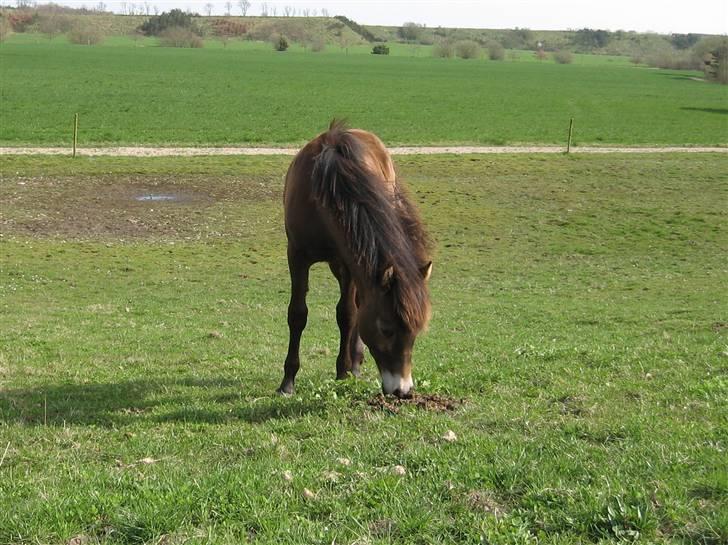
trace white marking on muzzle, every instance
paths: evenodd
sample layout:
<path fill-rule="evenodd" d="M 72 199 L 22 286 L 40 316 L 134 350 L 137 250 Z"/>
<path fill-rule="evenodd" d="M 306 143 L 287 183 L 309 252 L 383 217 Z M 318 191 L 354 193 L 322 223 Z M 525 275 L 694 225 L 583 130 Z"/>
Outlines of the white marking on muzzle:
<path fill-rule="evenodd" d="M 385 394 L 392 394 L 399 389 L 402 394 L 405 395 L 409 393 L 413 386 L 413 383 L 411 375 L 404 377 L 398 374 L 394 374 L 386 370 L 380 371 L 382 383 L 382 387 Z"/>

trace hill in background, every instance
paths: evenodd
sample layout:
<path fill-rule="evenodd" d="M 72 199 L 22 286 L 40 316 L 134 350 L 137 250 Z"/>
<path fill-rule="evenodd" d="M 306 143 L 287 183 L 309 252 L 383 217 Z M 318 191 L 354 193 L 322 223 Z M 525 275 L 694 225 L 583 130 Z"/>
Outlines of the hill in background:
<path fill-rule="evenodd" d="M 202 39 L 217 39 L 226 44 L 230 40 L 244 40 L 280 44 L 282 37 L 286 45 L 290 42 L 319 52 L 328 46 L 346 49 L 353 46 L 401 44 L 411 49 L 432 48 L 432 55 L 446 57 L 457 55 L 466 58 L 479 57 L 485 50 L 492 60 L 503 60 L 505 50 L 534 51 L 539 58 L 545 58 L 547 52 L 562 53 L 561 57 L 554 55 L 556 62 L 571 62 L 569 53 L 627 56 L 637 63 L 643 63 L 662 68 L 702 70 L 720 48 L 728 52 L 727 38 L 697 34 L 678 34 L 666 35 L 628 31 L 613 32 L 595 29 L 544 31 L 523 28 L 505 29 L 473 29 L 429 27 L 406 22 L 400 27 L 361 25 L 344 16 L 328 17 L 288 16 L 201 16 L 197 14 L 185 14 L 194 33 Z M 22 8 L 0 7 L 0 40 L 12 32 L 43 33 L 50 37 L 75 31 L 82 35 L 78 42 L 91 45 L 104 36 L 140 36 L 140 27 L 154 15 L 140 14 L 122 15 L 85 9 L 75 9 L 50 4 Z M 373 51 L 388 54 L 389 48 L 385 46 Z M 198 40 L 191 46 L 200 47 L 203 42 Z M 190 46 L 187 42 L 174 45 Z"/>

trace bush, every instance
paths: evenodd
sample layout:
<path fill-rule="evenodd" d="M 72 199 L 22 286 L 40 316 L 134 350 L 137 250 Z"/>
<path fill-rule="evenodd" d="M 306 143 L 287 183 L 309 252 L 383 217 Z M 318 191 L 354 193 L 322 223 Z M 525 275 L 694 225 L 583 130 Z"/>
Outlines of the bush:
<path fill-rule="evenodd" d="M 505 50 L 503 46 L 498 42 L 490 42 L 488 45 L 488 55 L 490 60 L 494 60 L 499 61 L 504 60 L 505 56 Z"/>
<path fill-rule="evenodd" d="M 160 15 L 152 16 L 139 27 L 142 32 L 148 36 L 160 36 L 166 29 L 179 28 L 188 29 L 192 31 L 196 31 L 192 20 L 192 16 L 178 9 L 174 9 L 168 12 L 165 12 Z"/>
<path fill-rule="evenodd" d="M 653 53 L 646 58 L 646 62 L 649 66 L 663 69 L 680 70 L 698 70 L 702 68 L 702 62 L 692 52 L 686 51 L 680 51 L 671 48 Z"/>
<path fill-rule="evenodd" d="M 500 41 L 506 49 L 532 49 L 534 38 L 531 30 L 524 28 L 516 28 L 512 30 L 505 30 L 501 37 Z"/>
<path fill-rule="evenodd" d="M 44 34 L 50 39 L 51 39 L 58 34 L 69 32 L 73 27 L 73 22 L 69 17 L 56 14 L 51 14 L 47 15 L 43 15 L 39 17 L 38 28 L 39 31 Z"/>
<path fill-rule="evenodd" d="M 454 49 L 453 45 L 449 42 L 441 41 L 434 45 L 432 52 L 433 52 L 433 56 L 441 58 L 452 58 L 454 55 Z"/>
<path fill-rule="evenodd" d="M 706 77 L 710 80 L 723 84 L 728 84 L 728 39 L 724 38 L 721 44 L 711 51 L 708 59 L 704 61 Z"/>
<path fill-rule="evenodd" d="M 240 37 L 245 35 L 248 31 L 247 24 L 228 19 L 220 18 L 212 21 L 211 26 L 213 35 L 220 37 Z"/>
<path fill-rule="evenodd" d="M 455 51 L 458 57 L 465 59 L 472 59 L 480 57 L 480 45 L 476 42 L 472 40 L 464 40 L 456 43 L 455 46 Z"/>
<path fill-rule="evenodd" d="M 68 34 L 69 41 L 74 44 L 85 45 L 95 45 L 99 44 L 103 41 L 104 37 L 100 29 L 88 20 L 81 19 L 76 22 Z"/>
<path fill-rule="evenodd" d="M 201 48 L 204 44 L 202 38 L 189 29 L 180 27 L 172 27 L 164 30 L 159 36 L 160 40 L 159 42 L 160 46 L 167 47 L 192 48 Z"/>
<path fill-rule="evenodd" d="M 11 34 L 12 30 L 11 26 L 8 20 L 4 17 L 0 15 L 0 42 L 4 41 L 7 37 Z"/>
<path fill-rule="evenodd" d="M 285 36 L 281 35 L 280 34 L 273 42 L 274 49 L 277 51 L 282 52 L 287 50 L 289 46 L 288 42 Z"/>
<path fill-rule="evenodd" d="M 573 55 L 570 51 L 566 50 L 560 50 L 553 53 L 553 57 L 555 62 L 559 64 L 571 64 L 573 61 Z"/>
<path fill-rule="evenodd" d="M 377 55 L 389 55 L 390 50 L 388 46 L 379 44 L 381 45 L 378 45 L 374 46 L 371 53 Z"/>
<path fill-rule="evenodd" d="M 709 60 L 712 52 L 728 44 L 728 38 L 724 36 L 709 36 L 703 38 L 693 46 L 691 51 L 694 57 L 702 61 Z"/>
<path fill-rule="evenodd" d="M 312 52 L 321 52 L 325 50 L 326 46 L 325 39 L 319 36 L 314 38 L 310 42 L 310 48 Z"/>
<path fill-rule="evenodd" d="M 249 28 L 246 37 L 248 40 L 259 41 L 268 41 L 272 42 L 279 37 L 279 35 L 274 24 L 267 20 L 263 20 L 256 23 Z"/>
<path fill-rule="evenodd" d="M 7 17 L 11 28 L 14 32 L 23 33 L 31 26 L 37 22 L 38 16 L 37 12 L 32 12 L 24 10 L 16 10 L 7 14 Z"/>

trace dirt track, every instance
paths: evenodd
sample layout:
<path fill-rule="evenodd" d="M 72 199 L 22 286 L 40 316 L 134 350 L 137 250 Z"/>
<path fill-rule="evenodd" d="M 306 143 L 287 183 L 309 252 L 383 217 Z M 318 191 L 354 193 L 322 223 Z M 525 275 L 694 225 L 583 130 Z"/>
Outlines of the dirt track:
<path fill-rule="evenodd" d="M 251 155 L 294 155 L 299 148 L 284 147 L 280 148 L 234 147 L 110 147 L 106 148 L 77 148 L 77 156 L 132 156 L 137 157 L 170 156 Z M 489 146 L 398 147 L 389 147 L 390 152 L 395 155 L 458 154 L 548 153 L 563 153 L 566 149 L 562 146 Z M 571 153 L 709 153 L 728 153 L 728 147 L 572 147 Z M 71 155 L 71 148 L 47 147 L 0 147 L 0 155 Z"/>

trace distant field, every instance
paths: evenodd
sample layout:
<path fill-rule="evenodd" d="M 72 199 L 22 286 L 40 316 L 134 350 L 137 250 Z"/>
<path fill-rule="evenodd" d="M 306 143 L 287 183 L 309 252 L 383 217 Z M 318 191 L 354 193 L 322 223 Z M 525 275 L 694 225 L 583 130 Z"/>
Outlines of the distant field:
<path fill-rule="evenodd" d="M 203 50 L 161 49 L 148 39 L 135 45 L 129 39 L 113 38 L 101 47 L 71 46 L 62 38 L 50 41 L 39 36 L 15 35 L 0 47 L 0 74 L 2 98 L 0 102 L 0 145 L 57 145 L 70 143 L 72 114 L 80 113 L 80 141 L 83 145 L 144 144 L 152 145 L 299 144 L 314 135 L 334 116 L 349 118 L 352 124 L 374 130 L 389 144 L 462 144 L 564 143 L 570 117 L 575 117 L 575 143 L 579 144 L 664 145 L 725 145 L 728 141 L 728 88 L 694 80 L 700 73 L 653 70 L 632 66 L 623 59 L 578 55 L 573 65 L 556 65 L 553 61 L 535 62 L 530 54 L 522 53 L 518 61 L 493 62 L 433 59 L 427 47 L 395 46 L 393 57 L 367 55 L 368 46 L 351 47 L 349 56 L 336 47 L 319 54 L 295 48 L 285 53 L 274 53 L 268 44 L 234 42 L 227 48 L 212 40 Z"/>
<path fill-rule="evenodd" d="M 25 544 L 380 544 L 569 544 L 625 542 L 716 545 L 728 542 L 728 482 L 725 472 L 728 348 L 725 278 L 727 241 L 725 155 L 441 156 L 399 158 L 398 163 L 437 243 L 432 289 L 434 315 L 429 332 L 417 340 L 414 375 L 420 391 L 454 400 L 454 410 L 380 406 L 375 368 L 369 357 L 361 380 L 334 383 L 336 286 L 325 266 L 314 267 L 297 395 L 286 400 L 275 395 L 286 347 L 288 282 L 281 214 L 281 182 L 288 157 L 92 158 L 0 157 L 0 543 Z M 180 195 L 180 201 L 151 203 L 136 199 L 154 192 Z"/>

